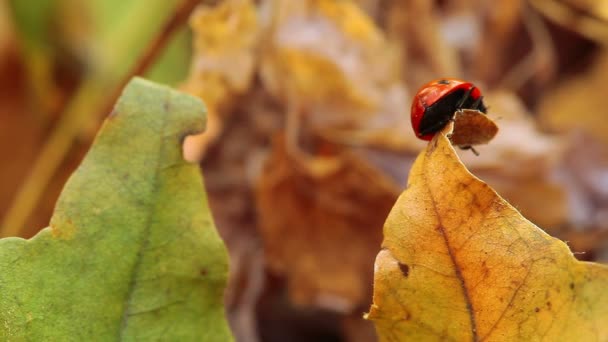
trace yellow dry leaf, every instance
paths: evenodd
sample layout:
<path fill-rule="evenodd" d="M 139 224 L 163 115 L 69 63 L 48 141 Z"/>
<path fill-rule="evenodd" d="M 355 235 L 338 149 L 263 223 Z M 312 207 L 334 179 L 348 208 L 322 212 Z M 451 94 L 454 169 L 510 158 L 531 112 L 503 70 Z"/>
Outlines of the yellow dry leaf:
<path fill-rule="evenodd" d="M 376 259 L 373 303 L 368 318 L 374 321 L 380 341 L 425 341 L 442 340 L 465 341 L 604 341 L 608 339 L 608 268 L 602 265 L 577 261 L 564 243 L 550 236 L 527 220 L 492 189 L 467 171 L 443 133 L 438 135 L 419 156 L 411 170 L 407 189 L 401 195 L 385 222 L 383 247 Z"/>
<path fill-rule="evenodd" d="M 552 91 L 543 97 L 538 109 L 541 125 L 555 131 L 570 131 L 574 129 L 582 129 L 608 145 L 608 121 L 605 114 L 605 92 L 597 89 L 604 89 L 608 81 L 608 49 L 604 49 L 599 55 L 594 65 L 585 73 L 575 77 L 566 82 L 562 82 Z"/>
<path fill-rule="evenodd" d="M 189 139 L 186 144 L 186 159 L 199 159 L 207 145 L 217 137 L 223 128 L 223 116 L 227 115 L 238 96 L 247 92 L 251 86 L 256 64 L 256 51 L 259 35 L 259 28 L 256 5 L 250 0 L 227 0 L 213 7 L 201 6 L 197 9 L 190 19 L 190 23 L 194 36 L 194 51 L 191 68 L 188 78 L 182 87 L 183 90 L 204 100 L 208 110 L 208 124 L 206 132 L 201 135 Z"/>
<path fill-rule="evenodd" d="M 396 91 L 406 95 L 400 80 L 399 61 L 394 48 L 385 38 L 382 32 L 354 1 L 316 0 L 274 1 L 272 30 L 262 52 L 260 74 L 265 86 L 272 95 L 300 111 L 307 112 L 312 122 L 320 122 L 317 126 L 363 126 L 358 121 L 386 110 L 387 102 L 391 101 L 390 95 Z"/>
<path fill-rule="evenodd" d="M 194 32 L 194 54 L 190 74 L 185 89 L 196 95 L 200 96 L 205 102 L 209 109 L 217 110 L 232 97 L 248 90 L 252 80 L 255 63 L 254 49 L 257 45 L 258 31 L 259 30 L 255 5 L 249 0 L 228 0 L 214 7 L 199 7 L 190 20 L 190 24 Z"/>

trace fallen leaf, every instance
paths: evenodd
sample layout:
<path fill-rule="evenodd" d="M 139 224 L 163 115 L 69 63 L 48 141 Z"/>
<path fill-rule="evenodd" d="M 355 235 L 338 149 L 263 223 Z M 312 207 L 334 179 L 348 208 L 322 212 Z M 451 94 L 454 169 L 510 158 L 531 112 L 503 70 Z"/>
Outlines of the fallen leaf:
<path fill-rule="evenodd" d="M 222 297 L 227 275 L 227 258 L 225 249 L 214 228 L 198 167 L 187 163 L 182 159 L 181 142 L 186 134 L 202 130 L 204 123 L 204 108 L 199 100 L 140 79 L 136 79 L 129 84 L 111 115 L 106 121 L 85 159 L 66 185 L 58 201 L 50 226 L 31 239 L 9 238 L 0 240 L 0 341 L 37 340 L 150 340 L 165 339 L 224 341 L 232 339 L 223 314 Z"/>
<path fill-rule="evenodd" d="M 402 109 L 406 107 L 407 94 L 399 77 L 398 55 L 394 47 L 386 38 L 380 28 L 352 1 L 307 0 L 290 2 L 277 1 L 271 13 L 273 17 L 272 28 L 261 56 L 260 75 L 263 84 L 274 97 L 287 104 L 288 108 L 305 114 L 313 129 L 343 128 L 386 127 L 408 122 L 402 116 Z"/>
<path fill-rule="evenodd" d="M 192 58 L 191 67 L 187 81 L 183 84 L 183 90 L 204 100 L 208 107 L 209 111 L 208 129 L 201 135 L 191 138 L 187 143 L 186 147 L 187 159 L 200 159 L 211 142 L 223 131 L 225 117 L 229 114 L 239 95 L 243 95 L 250 88 L 253 78 L 257 60 L 256 49 L 259 42 L 259 27 L 256 7 L 251 0 L 227 0 L 215 6 L 200 6 L 192 16 L 189 22 L 194 34 L 194 53 Z"/>
<path fill-rule="evenodd" d="M 560 340 L 565 341 L 608 340 L 608 268 L 603 265 L 577 261 L 564 243 L 550 236 L 528 221 L 486 184 L 470 174 L 459 160 L 444 133 L 437 136 L 419 156 L 410 173 L 408 188 L 401 195 L 387 219 L 384 229 L 384 242 L 376 260 L 373 303 L 368 318 L 374 321 L 381 341 L 439 340 L 472 341 Z"/>
<path fill-rule="evenodd" d="M 329 157 L 310 157 L 306 159 L 298 159 L 286 152 L 283 139 L 278 139 L 274 145 L 274 151 L 266 164 L 257 188 L 256 196 L 259 215 L 259 229 L 264 242 L 267 263 L 271 271 L 287 278 L 290 296 L 293 302 L 300 305 L 320 307 L 338 312 L 349 312 L 357 307 L 368 304 L 367 300 L 371 292 L 372 260 L 380 243 L 382 224 L 397 195 L 397 187 L 378 171 L 352 154 L 342 153 Z"/>
<path fill-rule="evenodd" d="M 603 88 L 608 81 L 608 49 L 603 49 L 588 71 L 561 83 L 543 97 L 540 102 L 538 111 L 540 124 L 547 129 L 558 132 L 571 131 L 575 129 L 582 129 L 608 145 L 608 122 L 605 117 L 605 102 L 604 93 L 596 90 Z"/>

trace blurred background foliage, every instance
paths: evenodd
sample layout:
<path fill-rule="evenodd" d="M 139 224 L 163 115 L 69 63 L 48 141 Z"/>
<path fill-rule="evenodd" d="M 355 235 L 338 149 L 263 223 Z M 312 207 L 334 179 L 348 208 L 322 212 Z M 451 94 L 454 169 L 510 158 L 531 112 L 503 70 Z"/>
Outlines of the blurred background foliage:
<path fill-rule="evenodd" d="M 184 1 L 102 0 L 0 0 L 0 234 L 30 237 L 47 224 L 59 190 L 81 159 L 125 81 L 137 73 L 201 97 L 209 108 L 207 133 L 186 140 L 184 156 L 202 164 L 214 217 L 231 254 L 231 282 L 225 298 L 236 339 L 247 341 L 375 341 L 372 325 L 360 318 L 370 303 L 373 262 L 381 242 L 383 221 L 399 193 L 405 188 L 408 170 L 424 143 L 414 137 L 409 122 L 410 99 L 421 85 L 439 76 L 469 79 L 484 91 L 490 114 L 501 128 L 495 141 L 479 148 L 479 158 L 465 151 L 460 154 L 468 168 L 549 233 L 568 242 L 576 256 L 584 260 L 608 261 L 608 109 L 604 98 L 608 76 L 608 0 L 244 0 Z"/>

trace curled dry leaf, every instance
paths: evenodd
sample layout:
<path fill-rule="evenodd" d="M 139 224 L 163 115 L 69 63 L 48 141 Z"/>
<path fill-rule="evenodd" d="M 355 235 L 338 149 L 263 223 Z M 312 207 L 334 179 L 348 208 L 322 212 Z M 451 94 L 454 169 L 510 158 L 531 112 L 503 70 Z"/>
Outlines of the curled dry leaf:
<path fill-rule="evenodd" d="M 498 131 L 498 126 L 485 114 L 475 110 L 463 110 L 456 112 L 454 118 L 454 129 L 449 138 L 452 144 L 456 146 L 468 146 L 473 145 L 486 144 L 495 137 Z"/>
<path fill-rule="evenodd" d="M 380 243 L 382 223 L 397 197 L 397 187 L 376 170 L 349 153 L 341 153 L 332 157 L 320 157 L 312 158 L 296 157 L 286 152 L 283 140 L 279 139 L 274 145 L 274 151 L 263 172 L 256 193 L 260 224 L 260 232 L 263 237 L 267 263 L 272 271 L 287 278 L 291 299 L 301 305 L 316 306 L 344 313 L 366 304 L 371 291 L 372 260 Z"/>
<path fill-rule="evenodd" d="M 602 265 L 577 261 L 564 243 L 551 237 L 527 220 L 492 189 L 467 171 L 444 134 L 439 134 L 420 155 L 411 170 L 408 187 L 400 197 L 385 223 L 383 247 L 376 259 L 373 304 L 367 318 L 374 320 L 381 341 L 439 340 L 474 341 L 539 340 L 608 340 L 608 268 Z"/>

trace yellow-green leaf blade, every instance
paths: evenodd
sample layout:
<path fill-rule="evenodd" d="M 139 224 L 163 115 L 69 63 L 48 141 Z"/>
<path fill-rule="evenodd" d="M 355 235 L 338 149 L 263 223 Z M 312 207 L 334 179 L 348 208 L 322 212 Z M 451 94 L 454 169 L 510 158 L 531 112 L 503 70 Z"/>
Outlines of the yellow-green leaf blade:
<path fill-rule="evenodd" d="M 460 161 L 445 136 L 441 134 L 418 158 L 411 171 L 408 187 L 397 201 L 385 224 L 383 248 L 376 259 L 373 304 L 368 317 L 373 320 L 381 341 L 453 340 L 458 341 L 512 341 L 526 340 L 569 341 L 608 340 L 608 268 L 602 265 L 577 261 L 564 243 L 551 237 L 523 217 L 487 185 L 471 175 Z"/>
<path fill-rule="evenodd" d="M 206 340 L 223 341 L 231 339 L 224 316 L 222 297 L 227 271 L 227 255 L 214 227 L 198 167 L 185 162 L 181 155 L 181 141 L 186 134 L 202 130 L 204 125 L 204 108 L 200 100 L 140 79 L 134 79 L 127 87 L 112 114 L 106 121 L 87 156 L 66 185 L 59 199 L 49 227 L 30 240 L 11 238 L 0 240 L 0 340 Z"/>

